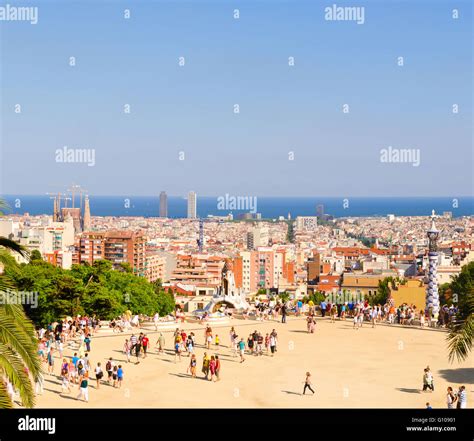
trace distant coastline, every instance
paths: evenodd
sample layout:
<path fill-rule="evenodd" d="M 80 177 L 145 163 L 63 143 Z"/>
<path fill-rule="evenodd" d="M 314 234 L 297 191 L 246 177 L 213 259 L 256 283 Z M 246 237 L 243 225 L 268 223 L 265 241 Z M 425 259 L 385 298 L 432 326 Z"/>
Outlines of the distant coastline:
<path fill-rule="evenodd" d="M 437 214 L 450 211 L 454 217 L 474 215 L 474 197 L 391 197 L 387 198 L 373 197 L 257 197 L 257 213 L 261 213 L 262 218 L 277 218 L 281 216 L 294 218 L 298 216 L 316 216 L 316 207 L 320 204 L 324 206 L 324 212 L 337 218 L 344 217 L 368 217 L 385 216 L 392 214 L 399 216 L 429 216 L 434 208 Z M 157 217 L 159 208 L 159 197 L 157 192 L 157 196 L 89 196 L 92 216 L 137 217 Z M 51 215 L 53 210 L 53 202 L 48 195 L 2 195 L 11 208 L 6 214 Z M 225 216 L 232 212 L 235 219 L 246 210 L 218 210 L 217 197 L 198 197 L 197 207 L 198 217 L 217 216 Z M 186 198 L 179 196 L 168 196 L 168 217 L 173 218 L 186 218 Z M 79 206 L 79 198 L 76 198 L 76 206 Z"/>

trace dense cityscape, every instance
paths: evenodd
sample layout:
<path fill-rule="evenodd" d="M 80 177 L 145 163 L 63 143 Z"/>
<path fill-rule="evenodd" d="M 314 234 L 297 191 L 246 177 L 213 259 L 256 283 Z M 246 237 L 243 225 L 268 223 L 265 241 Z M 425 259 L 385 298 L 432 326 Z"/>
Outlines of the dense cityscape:
<path fill-rule="evenodd" d="M 47 262 L 67 270 L 74 264 L 91 264 L 100 259 L 109 260 L 115 268 L 127 262 L 136 275 L 154 283 L 158 279 L 177 296 L 178 304 L 187 312 L 203 307 L 222 283 L 223 269 L 233 272 L 236 287 L 250 297 L 267 290 L 277 293 L 288 292 L 293 300 L 315 292 L 336 293 L 342 290 L 363 296 L 375 294 L 380 281 L 388 277 L 405 279 L 413 282 L 395 287 L 393 295 L 423 306 L 427 280 L 428 256 L 428 239 L 426 233 L 431 223 L 430 212 L 424 217 L 404 217 L 394 216 L 362 218 L 334 218 L 324 212 L 324 205 L 317 205 L 314 216 L 297 216 L 294 220 L 281 216 L 277 219 L 258 219 L 252 212 L 235 221 L 231 212 L 226 216 L 197 219 L 197 196 L 191 191 L 188 198 L 188 217 L 184 219 L 167 219 L 167 193 L 162 192 L 157 203 L 157 217 L 94 217 L 88 198 L 71 195 L 74 201 L 69 207 L 61 207 L 61 196 L 53 198 L 53 215 L 34 216 L 24 215 L 5 216 L 0 221 L 0 235 L 16 241 L 30 250 L 37 250 Z M 438 282 L 441 286 L 460 273 L 462 266 L 474 260 L 473 237 L 474 219 L 469 216 L 454 218 L 449 211 L 436 216 L 436 225 L 441 230 L 437 264 Z M 21 255 L 17 255 L 18 262 L 25 261 Z"/>

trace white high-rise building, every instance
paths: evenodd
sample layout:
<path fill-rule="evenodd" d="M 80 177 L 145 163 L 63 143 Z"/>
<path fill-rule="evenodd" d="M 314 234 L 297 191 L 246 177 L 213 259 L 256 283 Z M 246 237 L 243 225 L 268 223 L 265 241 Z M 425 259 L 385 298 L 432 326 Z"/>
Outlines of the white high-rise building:
<path fill-rule="evenodd" d="M 188 193 L 187 206 L 187 218 L 189 218 L 193 219 L 197 218 L 197 197 L 196 192 L 192 191 Z"/>
<path fill-rule="evenodd" d="M 317 216 L 298 216 L 296 219 L 296 229 L 299 231 L 315 231 L 317 228 L 317 220 L 318 220 Z"/>

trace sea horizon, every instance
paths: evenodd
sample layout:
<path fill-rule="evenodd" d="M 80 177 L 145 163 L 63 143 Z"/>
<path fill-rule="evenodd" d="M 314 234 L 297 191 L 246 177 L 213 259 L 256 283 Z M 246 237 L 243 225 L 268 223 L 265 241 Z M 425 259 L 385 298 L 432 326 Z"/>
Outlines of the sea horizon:
<path fill-rule="evenodd" d="M 231 212 L 236 219 L 240 214 L 251 212 L 260 213 L 262 218 L 269 219 L 277 218 L 281 216 L 294 218 L 298 216 L 314 216 L 318 205 L 324 205 L 324 213 L 336 218 L 353 217 L 379 217 L 391 214 L 398 216 L 430 216 L 433 209 L 440 215 L 444 212 L 451 212 L 453 217 L 470 216 L 474 214 L 474 196 L 446 197 L 340 197 L 298 196 L 293 197 L 265 196 L 247 196 L 251 198 L 256 197 L 256 207 L 237 207 L 242 209 L 235 209 L 230 205 L 218 206 L 219 198 L 225 198 L 226 194 L 219 196 L 197 196 L 197 217 L 226 216 Z M 134 217 L 159 217 L 159 193 L 151 196 L 126 195 L 122 196 L 100 195 L 89 195 L 92 216 Z M 53 209 L 52 195 L 17 195 L 7 194 L 2 196 L 11 208 L 5 211 L 6 215 L 21 215 L 27 213 L 31 215 L 52 215 Z M 187 218 L 187 203 L 186 196 L 178 196 L 168 195 L 168 218 Z M 80 206 L 80 198 L 76 196 L 75 207 Z M 231 198 L 235 195 L 227 195 Z M 70 200 L 67 206 L 71 206 Z"/>

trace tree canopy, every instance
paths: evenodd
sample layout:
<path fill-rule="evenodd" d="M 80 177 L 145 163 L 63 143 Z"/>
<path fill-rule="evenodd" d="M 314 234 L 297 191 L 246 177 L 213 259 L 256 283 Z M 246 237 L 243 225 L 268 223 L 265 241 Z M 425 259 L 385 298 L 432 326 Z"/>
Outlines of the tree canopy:
<path fill-rule="evenodd" d="M 67 316 L 86 315 L 95 315 L 103 319 L 111 319 L 130 309 L 133 313 L 151 315 L 157 312 L 162 316 L 167 314 L 174 310 L 175 303 L 173 295 L 164 291 L 160 284 L 152 284 L 145 279 L 137 276 L 128 271 L 126 267 L 121 270 L 114 270 L 111 263 L 105 260 L 98 260 L 92 265 L 73 265 L 70 271 L 52 265 L 41 260 L 32 260 L 29 264 L 15 265 L 7 265 L 5 269 L 5 275 L 11 280 L 18 291 L 36 292 L 38 296 L 37 307 L 25 304 L 25 313 L 37 324 L 46 324 Z"/>

